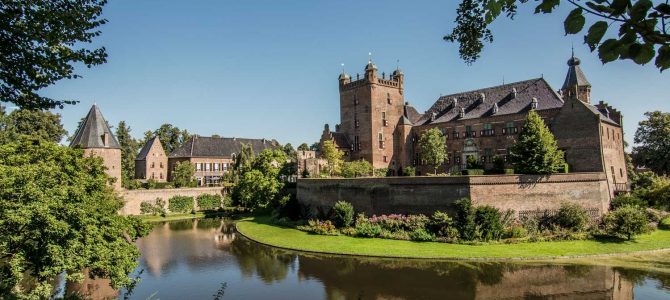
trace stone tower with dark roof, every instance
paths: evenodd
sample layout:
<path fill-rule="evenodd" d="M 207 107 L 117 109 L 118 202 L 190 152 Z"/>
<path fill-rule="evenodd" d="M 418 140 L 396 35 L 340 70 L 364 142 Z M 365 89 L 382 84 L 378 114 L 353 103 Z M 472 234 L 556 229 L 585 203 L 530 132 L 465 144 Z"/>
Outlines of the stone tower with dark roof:
<path fill-rule="evenodd" d="M 567 62 L 569 69 L 561 90 L 562 95 L 565 99 L 576 98 L 585 103 L 590 103 L 590 97 L 591 85 L 586 78 L 580 67 L 580 62 L 579 58 L 575 57 L 573 50 L 571 58 Z"/>
<path fill-rule="evenodd" d="M 168 158 L 158 137 L 156 136 L 152 138 L 143 146 L 135 160 L 135 178 L 138 179 L 153 180 L 157 182 L 166 182 L 168 177 Z"/>
<path fill-rule="evenodd" d="M 121 189 L 121 154 L 120 145 L 112 133 L 107 123 L 98 107 L 94 104 L 89 111 L 87 115 L 83 120 L 78 128 L 72 141 L 69 147 L 79 147 L 83 149 L 85 156 L 94 156 L 101 157 L 106 168 L 106 173 L 111 177 L 115 179 L 113 186 L 117 190 Z"/>

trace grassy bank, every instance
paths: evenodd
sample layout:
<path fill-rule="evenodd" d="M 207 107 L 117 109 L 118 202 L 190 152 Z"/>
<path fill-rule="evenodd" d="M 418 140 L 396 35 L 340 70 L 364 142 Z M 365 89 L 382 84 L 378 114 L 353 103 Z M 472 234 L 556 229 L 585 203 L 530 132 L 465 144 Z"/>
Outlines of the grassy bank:
<path fill-rule="evenodd" d="M 201 212 L 197 212 L 196 214 L 190 214 L 192 213 L 184 214 L 174 214 L 166 215 L 165 217 L 159 216 L 149 215 L 145 215 L 139 216 L 139 218 L 147 222 L 159 222 L 168 221 L 183 220 L 190 219 L 203 218 L 206 216 L 205 213 Z"/>
<path fill-rule="evenodd" d="M 418 242 L 397 240 L 358 238 L 346 236 L 327 236 L 311 234 L 291 228 L 285 228 L 270 224 L 267 217 L 258 217 L 238 221 L 237 226 L 238 231 L 244 235 L 258 242 L 281 248 L 303 251 L 339 254 L 387 257 L 425 258 L 442 259 L 539 259 L 565 256 L 569 257 L 593 255 L 604 255 L 663 249 L 670 249 L 670 230 L 658 230 L 653 233 L 639 236 L 634 241 L 607 240 L 599 241 L 591 240 L 544 242 L 508 244 L 468 245 L 428 242 Z"/>

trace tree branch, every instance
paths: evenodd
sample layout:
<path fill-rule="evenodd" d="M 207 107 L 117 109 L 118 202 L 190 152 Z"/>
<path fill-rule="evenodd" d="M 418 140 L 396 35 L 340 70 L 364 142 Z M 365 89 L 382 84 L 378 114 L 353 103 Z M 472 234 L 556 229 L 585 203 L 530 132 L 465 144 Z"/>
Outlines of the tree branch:
<path fill-rule="evenodd" d="M 578 7 L 589 13 L 597 16 L 603 18 L 615 21 L 621 22 L 625 22 L 626 20 L 625 18 L 621 19 L 614 18 L 614 17 L 602 14 L 592 10 L 582 5 L 577 3 L 573 0 L 566 0 L 570 3 Z"/>

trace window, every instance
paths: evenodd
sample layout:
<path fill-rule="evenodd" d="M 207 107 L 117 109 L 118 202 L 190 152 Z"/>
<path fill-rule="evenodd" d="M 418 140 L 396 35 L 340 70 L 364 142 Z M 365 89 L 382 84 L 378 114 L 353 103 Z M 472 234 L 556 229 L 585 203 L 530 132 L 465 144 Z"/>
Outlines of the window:
<path fill-rule="evenodd" d="M 379 148 L 382 149 L 384 148 L 384 144 L 383 135 L 380 131 L 380 133 L 378 133 L 378 136 Z"/>
<path fill-rule="evenodd" d="M 359 151 L 360 149 L 360 147 L 359 136 L 354 136 L 354 147 L 355 151 Z"/>
<path fill-rule="evenodd" d="M 389 104 L 393 103 L 391 101 L 390 93 L 387 93 L 387 103 Z"/>
<path fill-rule="evenodd" d="M 621 168 L 620 169 L 620 177 L 623 178 L 624 174 L 623 176 L 623 172 Z"/>
<path fill-rule="evenodd" d="M 210 171 L 210 164 L 209 163 L 205 163 L 205 171 Z"/>
<path fill-rule="evenodd" d="M 163 173 L 161 173 L 163 172 L 159 173 L 159 178 L 162 179 L 163 179 Z"/>
<path fill-rule="evenodd" d="M 383 156 L 383 162 L 387 162 L 387 156 Z"/>
<path fill-rule="evenodd" d="M 201 171 L 202 169 L 202 163 L 196 163 L 196 171 Z"/>
<path fill-rule="evenodd" d="M 215 163 L 213 167 L 214 167 L 214 171 L 218 171 L 219 169 L 219 164 L 217 163 Z"/>
<path fill-rule="evenodd" d="M 465 126 L 465 131 L 464 135 L 467 139 L 468 138 L 476 137 L 476 132 L 472 130 L 472 126 L 468 125 Z"/>
<path fill-rule="evenodd" d="M 150 166 L 150 168 L 154 168 L 154 164 L 156 163 L 152 162 Z"/>
<path fill-rule="evenodd" d="M 384 127 L 388 126 L 388 121 L 386 119 L 386 112 L 383 112 L 381 113 L 383 126 L 386 126 Z"/>
<path fill-rule="evenodd" d="M 358 120 L 356 116 L 354 121 L 355 125 L 354 123 L 356 129 L 357 128 L 360 126 L 359 120 Z"/>
<path fill-rule="evenodd" d="M 484 153 L 485 158 L 484 162 L 491 162 L 492 160 L 493 152 L 491 148 L 486 148 L 484 149 L 485 155 Z"/>
<path fill-rule="evenodd" d="M 155 175 L 154 172 L 152 172 L 151 177 L 151 179 L 155 179 Z"/>
<path fill-rule="evenodd" d="M 222 169 L 223 171 L 227 171 L 228 167 L 228 163 L 223 163 L 222 165 Z"/>
<path fill-rule="evenodd" d="M 514 122 L 507 122 L 506 125 L 506 129 L 505 131 L 507 135 L 510 135 L 518 133 L 518 129 L 515 126 Z"/>
<path fill-rule="evenodd" d="M 162 162 L 159 163 L 161 164 L 159 164 L 161 169 L 165 167 L 164 166 Z"/>
<path fill-rule="evenodd" d="M 494 136 L 495 134 L 495 129 L 492 128 L 492 124 L 484 124 L 484 128 L 481 133 L 481 136 Z"/>
<path fill-rule="evenodd" d="M 458 139 L 459 138 L 459 134 L 458 132 L 454 130 L 453 133 L 453 137 L 454 139 Z"/>

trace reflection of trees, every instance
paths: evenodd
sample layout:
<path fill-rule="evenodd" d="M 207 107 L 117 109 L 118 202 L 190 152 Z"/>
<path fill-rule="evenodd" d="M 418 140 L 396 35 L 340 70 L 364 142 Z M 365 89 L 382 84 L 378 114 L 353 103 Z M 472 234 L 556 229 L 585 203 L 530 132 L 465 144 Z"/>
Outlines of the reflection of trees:
<path fill-rule="evenodd" d="M 261 245 L 246 239 L 235 239 L 230 248 L 230 252 L 235 255 L 240 271 L 244 277 L 250 277 L 255 274 L 259 277 L 266 283 L 280 282 L 286 278 L 289 268 L 293 266 L 296 256 L 289 254 L 285 251 Z"/>

